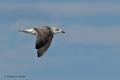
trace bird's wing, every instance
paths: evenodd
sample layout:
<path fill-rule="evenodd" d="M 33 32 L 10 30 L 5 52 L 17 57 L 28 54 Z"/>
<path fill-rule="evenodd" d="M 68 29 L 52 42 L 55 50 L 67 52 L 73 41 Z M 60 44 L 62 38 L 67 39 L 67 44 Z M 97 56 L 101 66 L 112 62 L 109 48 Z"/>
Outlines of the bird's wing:
<path fill-rule="evenodd" d="M 38 57 L 42 57 L 40 56 L 44 55 L 45 51 L 46 52 L 50 45 L 52 41 L 53 36 L 51 36 L 48 42 L 42 47 L 38 49 L 37 50 Z"/>
<path fill-rule="evenodd" d="M 34 28 L 34 29 L 36 32 L 36 37 L 37 35 L 36 40 L 36 49 L 43 48 L 41 47 L 45 46 L 46 43 L 52 39 L 51 36 L 53 36 L 52 32 L 50 31 L 45 31 L 39 28 Z"/>

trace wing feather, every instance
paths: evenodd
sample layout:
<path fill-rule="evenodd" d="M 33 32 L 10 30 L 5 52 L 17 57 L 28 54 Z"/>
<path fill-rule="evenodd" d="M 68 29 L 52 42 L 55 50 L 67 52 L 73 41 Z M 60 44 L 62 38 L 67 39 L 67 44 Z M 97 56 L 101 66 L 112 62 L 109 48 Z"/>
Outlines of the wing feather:
<path fill-rule="evenodd" d="M 48 49 L 52 41 L 53 36 L 51 36 L 49 41 L 42 47 L 38 49 L 37 50 L 38 57 L 41 57 L 43 54 L 44 56 L 44 54 Z"/>
<path fill-rule="evenodd" d="M 38 57 L 41 57 L 48 49 L 52 41 L 53 37 L 53 35 L 51 31 L 49 30 L 44 30 L 40 28 L 34 28 L 34 29 L 36 32 L 36 46 Z"/>
<path fill-rule="evenodd" d="M 49 40 L 51 36 L 53 36 L 52 32 L 48 30 L 49 31 L 45 31 L 39 28 L 35 28 L 33 29 L 37 32 L 36 37 L 37 35 L 36 40 L 36 49 L 38 49 L 44 46 Z"/>

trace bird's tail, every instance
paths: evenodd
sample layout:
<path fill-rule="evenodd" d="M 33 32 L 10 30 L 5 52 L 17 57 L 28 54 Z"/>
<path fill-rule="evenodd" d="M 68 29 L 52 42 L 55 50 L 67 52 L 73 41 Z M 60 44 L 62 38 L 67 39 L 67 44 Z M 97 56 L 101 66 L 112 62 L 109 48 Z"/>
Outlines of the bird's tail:
<path fill-rule="evenodd" d="M 23 32 L 29 34 L 36 35 L 36 33 L 34 29 L 29 29 L 25 30 L 19 30 L 19 32 Z"/>

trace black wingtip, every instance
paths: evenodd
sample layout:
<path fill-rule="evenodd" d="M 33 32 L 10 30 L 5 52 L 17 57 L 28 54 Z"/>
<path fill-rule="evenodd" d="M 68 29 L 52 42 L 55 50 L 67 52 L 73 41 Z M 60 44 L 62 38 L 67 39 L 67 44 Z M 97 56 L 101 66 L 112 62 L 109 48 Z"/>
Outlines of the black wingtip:
<path fill-rule="evenodd" d="M 43 56 L 45 52 L 42 50 L 42 52 L 37 51 L 37 57 L 39 58 Z"/>
<path fill-rule="evenodd" d="M 37 54 L 38 59 L 39 58 L 43 55 L 40 55 L 38 52 Z"/>

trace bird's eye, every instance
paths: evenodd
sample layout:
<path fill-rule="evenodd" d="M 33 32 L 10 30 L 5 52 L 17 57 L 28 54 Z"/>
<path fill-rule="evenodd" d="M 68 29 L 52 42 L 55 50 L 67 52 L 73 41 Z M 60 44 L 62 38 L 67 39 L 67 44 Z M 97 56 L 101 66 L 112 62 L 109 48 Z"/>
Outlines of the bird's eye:
<path fill-rule="evenodd" d="M 54 29 L 57 31 L 59 31 L 59 29 Z"/>

